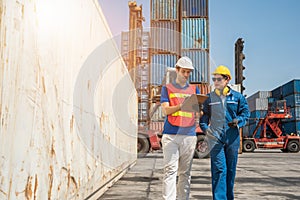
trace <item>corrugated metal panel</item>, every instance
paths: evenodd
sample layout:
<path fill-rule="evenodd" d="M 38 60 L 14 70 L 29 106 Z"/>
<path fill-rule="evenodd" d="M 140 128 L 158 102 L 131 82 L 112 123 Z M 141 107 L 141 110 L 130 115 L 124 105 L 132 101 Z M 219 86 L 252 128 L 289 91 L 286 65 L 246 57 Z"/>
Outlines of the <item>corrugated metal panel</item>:
<path fill-rule="evenodd" d="M 177 21 L 152 21 L 151 24 L 151 47 L 154 51 L 175 53 L 178 54 L 179 52 L 179 47 L 180 37 L 179 26 Z"/>
<path fill-rule="evenodd" d="M 300 106 L 300 94 L 293 94 L 285 97 L 284 98 L 286 101 L 287 106 L 289 107 L 293 107 Z"/>
<path fill-rule="evenodd" d="M 209 47 L 208 44 L 208 34 L 207 19 L 205 18 L 184 18 L 186 19 L 182 19 L 181 23 L 182 31 L 182 36 L 181 38 L 182 42 L 182 49 L 206 49 Z"/>
<path fill-rule="evenodd" d="M 259 91 L 254 94 L 248 97 L 247 100 L 251 101 L 252 99 L 261 98 L 267 98 L 272 96 L 272 92 L 268 91 Z"/>
<path fill-rule="evenodd" d="M 300 134 L 300 121 L 293 121 L 289 122 L 286 122 L 282 123 L 282 125 L 284 133 L 290 134 L 291 133 L 296 133 Z"/>
<path fill-rule="evenodd" d="M 288 96 L 288 95 L 300 93 L 300 80 L 293 80 L 287 83 L 282 86 L 282 95 L 284 96 Z"/>
<path fill-rule="evenodd" d="M 248 102 L 248 104 L 250 112 L 257 110 L 268 110 L 268 99 L 266 98 L 257 98 L 255 99 L 247 100 Z"/>
<path fill-rule="evenodd" d="M 178 12 L 179 4 L 179 0 L 151 0 L 151 19 L 154 20 L 173 20 L 178 19 Z"/>
<path fill-rule="evenodd" d="M 208 17 L 208 0 L 182 0 L 182 17 Z"/>
<path fill-rule="evenodd" d="M 186 50 L 182 51 L 182 56 L 186 56 L 189 57 L 192 61 L 195 68 L 195 69 L 191 74 L 190 78 L 190 82 L 203 82 L 208 83 L 209 81 L 208 79 L 209 75 L 209 56 L 207 52 L 208 51 L 200 50 Z"/>
<path fill-rule="evenodd" d="M 155 54 L 151 56 L 151 79 L 150 84 L 153 85 L 162 85 L 165 74 L 168 67 L 174 67 L 176 63 L 177 59 L 177 56 L 172 54 Z"/>
<path fill-rule="evenodd" d="M 0 108 L 1 112 L 0 137 L 0 200 L 31 199 L 64 199 L 81 200 L 99 190 L 98 196 L 108 187 L 107 183 L 113 179 L 119 178 L 126 169 L 136 161 L 137 124 L 137 102 L 135 89 L 125 67 L 102 12 L 96 1 L 76 0 L 53 0 L 49 1 L 39 0 L 25 0 L 19 1 L 1 0 L 0 41 L 1 60 L 0 65 Z"/>
<path fill-rule="evenodd" d="M 272 97 L 276 99 L 281 99 L 282 97 L 282 86 L 280 86 L 271 91 L 272 93 Z"/>

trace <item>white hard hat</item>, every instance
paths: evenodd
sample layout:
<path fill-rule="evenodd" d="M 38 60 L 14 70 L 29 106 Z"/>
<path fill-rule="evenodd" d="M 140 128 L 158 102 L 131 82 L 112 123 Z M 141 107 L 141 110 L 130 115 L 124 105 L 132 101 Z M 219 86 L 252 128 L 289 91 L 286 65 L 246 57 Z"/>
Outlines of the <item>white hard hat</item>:
<path fill-rule="evenodd" d="M 191 59 L 185 56 L 183 57 L 181 57 L 177 62 L 175 65 L 175 67 L 177 66 L 182 68 L 194 70 L 194 69 Z"/>

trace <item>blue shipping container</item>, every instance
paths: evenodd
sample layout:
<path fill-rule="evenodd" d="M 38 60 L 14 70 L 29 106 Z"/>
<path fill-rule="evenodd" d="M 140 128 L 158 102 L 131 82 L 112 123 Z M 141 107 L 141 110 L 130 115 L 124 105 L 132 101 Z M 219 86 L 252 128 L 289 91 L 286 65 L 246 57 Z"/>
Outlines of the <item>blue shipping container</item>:
<path fill-rule="evenodd" d="M 280 86 L 271 91 L 272 93 L 272 97 L 278 100 L 281 99 L 282 99 L 282 86 Z"/>
<path fill-rule="evenodd" d="M 183 50 L 181 55 L 189 57 L 192 61 L 195 69 L 191 74 L 190 78 L 190 82 L 203 82 L 207 83 L 210 81 L 208 80 L 209 74 L 209 55 L 207 51 L 203 50 Z"/>
<path fill-rule="evenodd" d="M 178 22 L 174 21 L 152 21 L 151 24 L 151 47 L 154 51 L 163 52 L 167 52 L 179 54 L 179 49 L 180 37 L 181 35 L 179 31 L 179 27 Z"/>
<path fill-rule="evenodd" d="M 178 14 L 179 0 L 152 0 L 151 3 L 151 19 L 154 20 L 173 20 L 178 19 Z"/>
<path fill-rule="evenodd" d="M 151 72 L 150 70 L 151 77 L 150 84 L 155 85 L 161 85 L 163 84 L 163 80 L 166 72 L 166 69 L 169 67 L 174 67 L 175 65 L 177 60 L 177 56 L 173 54 L 155 54 L 151 56 Z"/>
<path fill-rule="evenodd" d="M 250 114 L 250 118 L 264 118 L 267 114 L 267 110 L 254 110 L 256 111 L 252 111 Z"/>
<path fill-rule="evenodd" d="M 185 18 L 184 20 L 183 18 L 181 22 L 182 32 L 181 38 L 182 42 L 182 49 L 205 49 L 209 48 L 208 35 L 207 19 L 205 18 Z"/>
<path fill-rule="evenodd" d="M 252 136 L 257 126 L 257 123 L 253 124 L 250 124 L 249 127 L 249 136 Z M 259 138 L 261 133 L 262 127 L 263 126 L 260 126 L 257 131 L 256 136 L 255 134 L 255 138 Z"/>
<path fill-rule="evenodd" d="M 182 0 L 182 17 L 208 17 L 208 0 Z"/>
<path fill-rule="evenodd" d="M 294 94 L 300 93 L 300 80 L 293 80 L 287 83 L 282 86 L 282 94 L 284 97 L 289 95 Z"/>
<path fill-rule="evenodd" d="M 293 107 L 300 106 L 300 93 L 298 94 L 294 94 L 284 97 L 284 98 L 286 101 L 287 106 L 289 107 Z"/>
<path fill-rule="evenodd" d="M 291 108 L 290 109 L 290 113 L 292 116 L 292 118 L 286 119 L 281 120 L 287 122 L 298 120 L 300 120 L 300 106 L 295 107 Z"/>
<path fill-rule="evenodd" d="M 300 134 L 300 121 L 293 121 L 289 122 L 286 122 L 282 123 L 282 126 L 284 133 L 290 134 L 291 133 L 296 133 Z"/>

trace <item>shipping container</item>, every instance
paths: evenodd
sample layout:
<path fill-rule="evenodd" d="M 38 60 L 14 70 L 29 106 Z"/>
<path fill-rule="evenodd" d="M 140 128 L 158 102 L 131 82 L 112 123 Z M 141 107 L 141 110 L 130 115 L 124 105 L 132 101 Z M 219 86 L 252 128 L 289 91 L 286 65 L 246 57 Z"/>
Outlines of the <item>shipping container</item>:
<path fill-rule="evenodd" d="M 181 22 L 181 29 L 182 33 L 181 38 L 181 48 L 184 49 L 205 49 L 209 48 L 208 37 L 208 26 L 207 19 L 205 18 L 183 18 Z"/>
<path fill-rule="evenodd" d="M 193 72 L 191 73 L 190 78 L 190 82 L 203 82 L 207 83 L 209 82 L 208 77 L 209 79 L 209 55 L 207 51 L 205 50 L 183 50 L 181 55 L 189 57 L 192 60 L 194 68 L 195 68 Z"/>
<path fill-rule="evenodd" d="M 283 119 L 283 121 L 288 122 L 298 120 L 300 120 L 300 106 L 296 106 L 298 107 L 289 108 L 290 112 L 290 113 L 292 117 L 287 119 Z"/>
<path fill-rule="evenodd" d="M 166 52 L 179 54 L 180 36 L 181 36 L 179 30 L 179 25 L 178 21 L 152 21 L 151 24 L 151 48 L 154 53 L 157 52 Z"/>
<path fill-rule="evenodd" d="M 252 123 L 254 124 L 249 124 L 249 136 L 252 136 L 257 126 L 257 123 Z M 259 128 L 258 126 L 257 132 L 255 136 L 255 138 L 259 138 L 260 136 L 260 134 L 263 129 L 263 128 L 261 125 Z"/>
<path fill-rule="evenodd" d="M 174 20 L 178 19 L 179 4 L 179 0 L 151 0 L 151 20 Z"/>
<path fill-rule="evenodd" d="M 269 97 L 268 100 L 269 105 L 270 104 L 274 104 L 275 103 L 277 99 L 272 97 Z"/>
<path fill-rule="evenodd" d="M 268 110 L 268 99 L 266 98 L 258 98 L 254 99 L 251 99 L 250 101 L 247 99 L 248 104 L 250 112 L 258 110 Z"/>
<path fill-rule="evenodd" d="M 268 111 L 266 110 L 254 110 L 256 111 L 251 111 L 250 114 L 250 118 L 254 118 L 251 120 L 249 120 L 249 122 L 250 124 L 255 123 L 256 123 L 257 120 L 253 120 L 255 117 L 255 119 L 264 118 L 267 114 Z"/>
<path fill-rule="evenodd" d="M 283 96 L 282 95 L 282 86 L 280 86 L 276 88 L 271 91 L 272 95 L 272 98 L 274 98 L 278 100 L 281 100 Z"/>
<path fill-rule="evenodd" d="M 300 93 L 298 94 L 292 94 L 288 96 L 284 97 L 284 98 L 286 101 L 287 106 L 289 107 L 293 107 L 300 106 Z"/>
<path fill-rule="evenodd" d="M 208 0 L 182 0 L 182 17 L 208 17 Z"/>
<path fill-rule="evenodd" d="M 283 132 L 287 134 L 294 133 L 296 133 L 300 135 L 300 121 L 289 121 L 291 122 L 286 122 L 282 123 Z"/>
<path fill-rule="evenodd" d="M 0 108 L 1 112 L 0 137 L 0 200 L 28 199 L 49 200 L 67 200 L 96 199 L 134 164 L 137 158 L 137 95 L 134 87 L 101 9 L 97 1 L 75 0 L 53 0 L 49 1 L 41 0 L 25 0 L 19 1 L 1 0 L 0 7 L 0 34 L 1 38 L 0 47 L 1 54 L 0 73 Z"/>
<path fill-rule="evenodd" d="M 284 97 L 290 95 L 295 94 L 299 94 L 300 92 L 300 80 L 293 80 L 287 83 L 282 86 L 282 94 Z"/>
<path fill-rule="evenodd" d="M 268 98 L 272 96 L 272 92 L 270 91 L 260 91 L 256 92 L 256 93 L 252 95 L 247 98 L 247 101 L 251 101 L 258 98 Z"/>
<path fill-rule="evenodd" d="M 173 54 L 153 54 L 151 57 L 151 77 L 150 84 L 153 85 L 162 85 L 165 74 L 168 67 L 175 67 L 175 65 L 177 60 L 177 56 Z"/>

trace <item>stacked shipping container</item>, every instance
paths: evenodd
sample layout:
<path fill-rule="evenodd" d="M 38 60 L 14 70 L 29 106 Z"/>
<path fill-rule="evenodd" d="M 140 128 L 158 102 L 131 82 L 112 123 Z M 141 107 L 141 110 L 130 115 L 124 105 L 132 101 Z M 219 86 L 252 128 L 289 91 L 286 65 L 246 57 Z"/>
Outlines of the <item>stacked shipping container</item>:
<path fill-rule="evenodd" d="M 168 67 L 173 68 L 178 58 L 182 56 L 188 56 L 193 62 L 195 69 L 190 77 L 190 82 L 198 85 L 202 93 L 207 94 L 209 91 L 209 59 L 208 14 L 208 0 L 151 0 L 151 49 L 150 70 L 151 76 L 150 80 L 151 88 L 159 87 L 165 83 L 165 77 Z M 158 109 L 156 113 L 151 117 L 152 121 L 162 121 L 163 117 L 160 109 Z M 153 104 L 151 108 L 156 107 Z"/>
<path fill-rule="evenodd" d="M 243 136 L 251 136 L 253 133 L 257 125 L 258 121 L 259 118 L 263 118 L 266 116 L 268 109 L 268 99 L 271 97 L 272 93 L 268 91 L 260 91 L 247 98 L 247 100 L 250 112 L 250 116 L 249 120 L 247 124 L 243 129 Z M 258 130 L 260 133 L 261 127 Z"/>
<path fill-rule="evenodd" d="M 152 0 L 151 3 L 151 66 L 151 84 L 157 86 L 162 85 L 163 78 L 166 72 L 167 67 L 173 67 L 177 60 L 180 53 L 180 35 L 179 6 L 179 0 Z"/>
<path fill-rule="evenodd" d="M 278 100 L 283 99 L 285 99 L 288 107 L 289 107 L 291 112 L 292 118 L 288 119 L 285 119 L 282 125 L 285 132 L 288 133 L 300 133 L 300 81 L 299 79 L 297 80 L 292 80 L 289 82 L 277 88 L 272 91 L 273 98 Z"/>
<path fill-rule="evenodd" d="M 180 15 L 181 29 L 181 56 L 187 56 L 191 58 L 194 64 L 195 68 L 190 78 L 190 82 L 209 82 L 209 45 L 208 22 L 208 0 L 201 0 L 197 1 L 193 0 L 181 0 L 181 11 Z"/>
<path fill-rule="evenodd" d="M 201 0 L 197 1 L 191 0 L 151 0 L 151 39 L 152 41 L 151 46 L 152 50 L 151 57 L 151 84 L 156 85 L 161 85 L 165 74 L 167 67 L 174 67 L 177 59 L 182 56 L 187 56 L 191 58 L 194 64 L 195 69 L 190 78 L 190 82 L 202 82 L 207 83 L 209 80 L 209 48 L 208 25 L 208 0 Z"/>
<path fill-rule="evenodd" d="M 300 80 L 292 80 L 285 84 L 274 89 L 270 92 L 266 91 L 262 92 L 262 91 L 256 93 L 248 98 L 247 99 L 251 115 L 247 125 L 243 129 L 243 136 L 248 136 L 252 135 L 257 123 L 255 119 L 262 118 L 267 114 L 268 104 L 272 103 L 278 100 L 286 100 L 286 104 L 290 111 L 293 118 L 287 119 L 282 119 L 282 128 L 284 132 L 288 134 L 292 133 L 296 133 L 300 134 Z"/>

